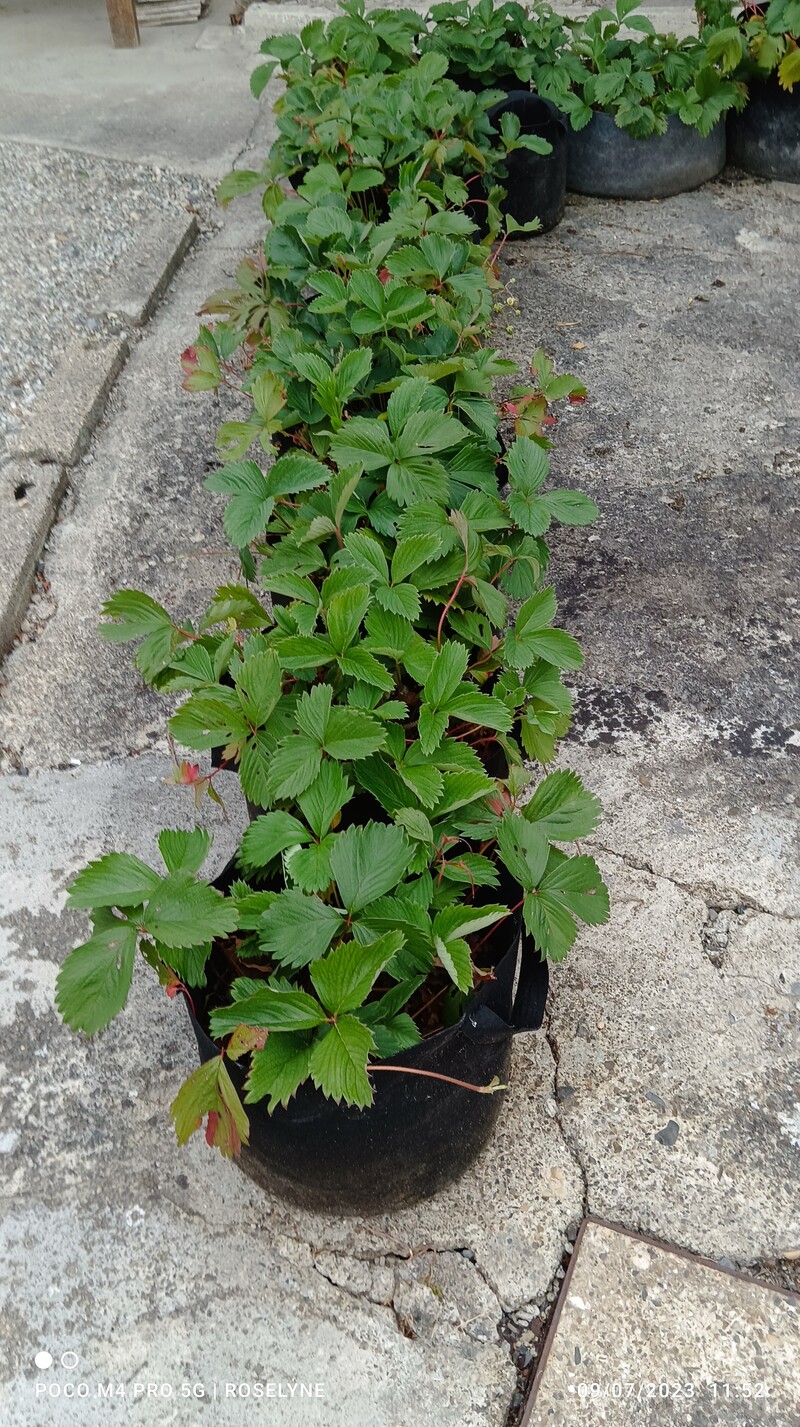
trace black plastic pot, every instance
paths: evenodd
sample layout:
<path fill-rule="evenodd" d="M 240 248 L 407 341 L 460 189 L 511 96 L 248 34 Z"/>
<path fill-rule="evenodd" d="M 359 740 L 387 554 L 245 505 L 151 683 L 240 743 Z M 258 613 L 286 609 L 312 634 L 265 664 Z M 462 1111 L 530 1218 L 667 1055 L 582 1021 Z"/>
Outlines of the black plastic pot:
<path fill-rule="evenodd" d="M 551 230 L 562 220 L 565 205 L 568 133 L 565 118 L 551 101 L 524 90 L 515 90 L 487 112 L 493 124 L 498 124 L 502 114 L 509 112 L 519 117 L 522 135 L 534 135 L 550 143 L 553 151 L 545 156 L 523 149 L 515 150 L 509 157 L 506 183 L 507 195 L 501 210 L 522 224 L 538 218 L 543 232 Z"/>
<path fill-rule="evenodd" d="M 728 161 L 757 176 L 799 183 L 800 179 L 800 91 L 784 92 L 774 76 L 766 81 L 750 83 L 748 104 L 742 113 L 729 113 L 727 128 L 727 151 Z"/>
<path fill-rule="evenodd" d="M 568 130 L 567 189 L 578 193 L 611 198 L 646 200 L 665 197 L 696 188 L 718 174 L 724 166 L 726 154 L 725 123 L 719 122 L 705 139 L 674 115 L 669 116 L 667 132 L 644 139 L 636 139 L 617 127 L 611 115 L 595 112 L 587 127 L 577 132 Z"/>
<path fill-rule="evenodd" d="M 263 1102 L 246 1107 L 250 1123 L 250 1146 L 241 1152 L 240 1166 L 259 1186 L 307 1209 L 339 1214 L 379 1214 L 427 1198 L 461 1175 L 488 1143 L 506 1093 L 483 1095 L 425 1076 L 386 1071 L 374 1074 L 375 1102 L 366 1110 L 335 1104 L 307 1083 L 285 1109 L 279 1106 L 270 1117 Z M 495 941 L 500 951 L 493 980 L 480 986 L 459 1022 L 382 1064 L 436 1072 L 481 1086 L 496 1076 L 506 1083 L 513 1034 L 541 1026 L 548 986 L 548 967 L 515 918 L 513 930 L 498 931 Z M 220 1053 L 186 1002 L 202 1062 Z M 241 1095 L 246 1072 L 234 1062 L 226 1063 Z"/>

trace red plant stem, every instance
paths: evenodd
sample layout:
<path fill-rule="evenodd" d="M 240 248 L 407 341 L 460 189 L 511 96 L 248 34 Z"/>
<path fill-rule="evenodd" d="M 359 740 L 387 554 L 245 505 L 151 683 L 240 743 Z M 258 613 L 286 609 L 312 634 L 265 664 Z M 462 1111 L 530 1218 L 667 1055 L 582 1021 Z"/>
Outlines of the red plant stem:
<path fill-rule="evenodd" d="M 448 612 L 454 603 L 457 597 L 461 587 L 467 575 L 469 562 L 468 552 L 465 556 L 465 563 L 452 595 L 444 607 L 439 622 L 437 630 L 437 649 L 441 650 L 441 641 L 443 624 Z"/>
<path fill-rule="evenodd" d="M 463 1081 L 459 1079 L 429 1071 L 408 1067 L 388 1065 L 373 1065 L 368 1068 L 370 1073 L 381 1071 L 386 1071 L 410 1074 L 428 1078 L 433 1078 L 477 1093 L 488 1094 L 495 1093 L 496 1090 L 508 1088 L 504 1086 L 480 1086 Z"/>

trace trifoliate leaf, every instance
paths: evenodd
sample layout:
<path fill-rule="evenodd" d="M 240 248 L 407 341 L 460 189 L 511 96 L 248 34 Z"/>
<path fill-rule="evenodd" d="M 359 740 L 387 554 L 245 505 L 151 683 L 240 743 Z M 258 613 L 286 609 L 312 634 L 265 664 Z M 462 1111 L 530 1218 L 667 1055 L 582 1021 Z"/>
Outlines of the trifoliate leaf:
<path fill-rule="evenodd" d="M 325 614 L 330 640 L 337 653 L 341 653 L 348 649 L 354 640 L 369 606 L 371 597 L 368 584 L 359 584 L 334 595 Z"/>
<path fill-rule="evenodd" d="M 517 814 L 507 814 L 498 825 L 498 848 L 503 862 L 514 879 L 525 889 L 531 889 L 537 886 L 545 871 L 550 851 L 548 840 L 540 828 L 527 822 Z"/>
<path fill-rule="evenodd" d="M 449 720 L 449 714 L 445 711 L 434 710 L 429 704 L 423 704 L 420 709 L 418 720 L 418 735 L 421 748 L 425 754 L 432 754 L 440 743 L 447 728 Z"/>
<path fill-rule="evenodd" d="M 264 535 L 273 510 L 274 504 L 266 478 L 254 460 L 244 460 L 226 465 L 210 474 L 204 483 L 206 489 L 231 495 L 222 518 L 227 539 L 237 548 L 245 547 L 252 541 Z"/>
<path fill-rule="evenodd" d="M 210 1015 L 211 1034 L 216 1038 L 221 1038 L 235 1030 L 240 1024 L 267 1029 L 271 1032 L 296 1031 L 315 1028 L 325 1020 L 325 1013 L 315 998 L 302 991 L 288 991 L 275 989 L 269 985 L 263 983 L 249 995 L 237 998 L 232 1005 L 213 1009 Z"/>
<path fill-rule="evenodd" d="M 458 688 L 466 671 L 469 655 L 467 648 L 462 644 L 448 640 L 437 654 L 424 684 L 424 701 L 434 709 L 446 706 L 449 700 Z"/>
<path fill-rule="evenodd" d="M 335 707 L 331 709 L 323 749 L 333 758 L 343 761 L 359 760 L 367 757 L 385 746 L 386 730 L 369 714 L 350 708 Z"/>
<path fill-rule="evenodd" d="M 601 815 L 601 806 L 598 798 L 584 787 L 577 774 L 568 770 L 560 770 L 550 774 L 540 782 L 533 796 L 523 809 L 523 816 L 528 822 L 535 823 L 545 836 L 556 841 L 567 841 L 588 836 L 594 831 Z"/>
<path fill-rule="evenodd" d="M 570 858 L 561 857 L 542 879 L 537 890 L 527 893 L 523 907 L 525 924 L 543 955 L 555 961 L 562 961 L 577 937 L 577 918 L 591 925 L 599 925 L 607 920 L 609 912 L 608 894 L 594 859 L 582 855 Z"/>
<path fill-rule="evenodd" d="M 170 948 L 202 945 L 216 937 L 224 935 L 234 930 L 237 924 L 237 913 L 232 901 L 204 882 L 198 882 L 190 873 L 181 871 L 170 874 L 164 878 L 146 906 L 142 921 L 145 930 L 156 940 Z"/>
<path fill-rule="evenodd" d="M 397 810 L 394 816 L 395 822 L 404 828 L 413 840 L 422 842 L 432 846 L 434 842 L 434 836 L 431 824 L 426 815 L 420 809 L 408 807 Z"/>
<path fill-rule="evenodd" d="M 324 955 L 342 923 L 342 917 L 338 912 L 315 896 L 307 896 L 293 888 L 280 894 L 266 912 L 262 920 L 260 943 L 263 950 L 284 966 L 301 967 Z"/>
<path fill-rule="evenodd" d="M 312 842 L 306 847 L 297 848 L 286 857 L 286 868 L 288 877 L 304 892 L 308 893 L 325 891 L 331 881 L 330 853 L 334 843 L 333 835 L 329 835 L 319 843 Z"/>
<path fill-rule="evenodd" d="M 600 511 L 594 501 L 577 491 L 565 489 L 546 491 L 541 498 L 551 516 L 563 524 L 582 526 L 595 522 Z"/>
<path fill-rule="evenodd" d="M 298 701 L 295 713 L 296 720 L 301 730 L 321 746 L 324 741 L 332 700 L 332 688 L 325 684 L 318 684 L 302 695 Z"/>
<path fill-rule="evenodd" d="M 295 798 L 309 788 L 319 772 L 322 760 L 318 742 L 308 734 L 291 735 L 280 742 L 274 752 L 267 777 L 267 789 L 271 798 Z"/>
<path fill-rule="evenodd" d="M 380 1022 L 371 1022 L 370 1027 L 375 1043 L 375 1053 L 379 1059 L 385 1059 L 398 1054 L 402 1051 L 418 1044 L 422 1037 L 416 1024 L 408 1013 L 402 1012 Z"/>
<path fill-rule="evenodd" d="M 133 590 L 120 590 L 102 606 L 102 614 L 108 618 L 119 620 L 118 624 L 108 624 L 99 626 L 99 634 L 103 639 L 114 642 L 125 642 L 141 638 L 158 631 L 171 628 L 172 622 L 167 611 L 144 593 Z"/>
<path fill-rule="evenodd" d="M 465 692 L 458 692 L 452 696 L 446 706 L 446 710 L 449 716 L 459 718 L 467 722 L 501 731 L 507 731 L 512 728 L 513 716 L 503 703 L 492 695 L 483 694 L 466 686 L 462 686 Z"/>
<path fill-rule="evenodd" d="M 155 943 L 155 950 L 160 961 L 174 972 L 181 982 L 190 987 L 203 987 L 206 983 L 205 969 L 212 950 L 212 943 L 208 942 L 204 945 L 181 948 L 168 948 L 160 943 Z"/>
<path fill-rule="evenodd" d="M 433 924 L 433 934 L 448 942 L 455 937 L 465 937 L 491 926 L 508 916 L 508 908 L 497 904 L 471 907 L 456 904 L 445 908 L 436 914 Z"/>
<path fill-rule="evenodd" d="M 249 1122 L 222 1058 L 216 1056 L 200 1066 L 185 1082 L 171 1106 L 171 1115 L 179 1144 L 184 1144 L 201 1125 L 204 1117 L 208 1114 L 207 1141 L 218 1148 L 227 1157 L 237 1154 L 241 1146 L 248 1144 Z"/>
<path fill-rule="evenodd" d="M 266 724 L 281 696 L 281 668 L 278 656 L 274 650 L 263 650 L 252 655 L 243 661 L 236 674 L 236 686 L 242 698 L 242 704 L 250 724 L 258 726 Z"/>
<path fill-rule="evenodd" d="M 336 817 L 352 795 L 352 789 L 337 763 L 325 759 L 314 781 L 297 799 L 304 817 L 318 838 L 322 838 L 329 830 Z"/>
<path fill-rule="evenodd" d="M 309 841 L 311 836 L 309 830 L 297 819 L 284 810 L 275 810 L 255 818 L 248 826 L 243 836 L 239 857 L 240 865 L 248 871 L 253 871 L 266 868 L 273 859 L 287 849 Z"/>
<path fill-rule="evenodd" d="M 343 904 L 351 914 L 361 910 L 393 888 L 401 880 L 410 856 L 411 845 L 403 828 L 371 822 L 365 825 L 351 827 L 337 835 L 331 855 L 331 868 Z"/>
<path fill-rule="evenodd" d="M 161 882 L 159 874 L 131 854 L 112 852 L 93 862 L 77 874 L 70 887 L 67 900 L 67 906 L 78 908 L 109 906 L 126 907 L 139 905 L 155 892 Z"/>
<path fill-rule="evenodd" d="M 473 970 L 470 947 L 464 939 L 454 938 L 447 941 L 437 935 L 434 940 L 436 953 L 441 963 L 456 986 L 463 992 L 471 991 L 473 980 Z"/>
<path fill-rule="evenodd" d="M 239 777 L 243 793 L 250 802 L 259 807 L 268 807 L 272 801 L 269 789 L 268 780 L 275 748 L 273 737 L 263 731 L 260 731 L 248 738 L 241 753 L 239 764 Z M 208 791 L 213 798 L 214 790 L 211 784 Z"/>

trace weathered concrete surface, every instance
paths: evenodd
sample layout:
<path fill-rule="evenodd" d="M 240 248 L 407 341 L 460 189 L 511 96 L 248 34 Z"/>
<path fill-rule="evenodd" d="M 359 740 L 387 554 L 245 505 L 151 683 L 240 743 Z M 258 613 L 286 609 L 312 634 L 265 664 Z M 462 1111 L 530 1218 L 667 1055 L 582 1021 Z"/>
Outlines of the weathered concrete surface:
<path fill-rule="evenodd" d="M 128 354 L 127 339 L 94 337 L 74 341 L 67 349 L 28 413 L 20 431 L 12 443 L 12 454 L 20 458 L 71 466 L 86 452 L 95 428 L 105 408 L 109 394 Z"/>
<path fill-rule="evenodd" d="M 587 1200 L 592 1212 L 710 1256 L 747 1264 L 800 1246 L 800 1056 L 800 923 L 748 911 L 720 915 L 711 923 L 706 902 L 662 878 L 628 868 L 619 858 L 605 858 L 613 898 L 613 920 L 603 933 L 587 935 L 562 974 L 552 1008 L 549 1034 L 558 1058 L 557 1092 L 561 1122 L 586 1176 Z"/>
<path fill-rule="evenodd" d="M 797 268 L 793 256 L 800 231 L 800 190 L 727 176 L 701 190 L 656 205 L 572 200 L 560 229 L 510 254 L 523 314 L 514 347 L 532 350 L 539 342 L 588 383 L 589 401 L 565 413 L 557 429 L 557 482 L 585 489 L 598 500 L 603 516 L 592 534 L 558 535 L 554 571 L 565 622 L 584 642 L 588 665 L 580 681 L 575 736 L 567 758 L 594 779 L 609 804 L 599 843 L 722 900 L 743 899 L 775 912 L 796 914 L 797 751 L 795 684 L 797 671 L 796 475 L 800 467 L 796 353 Z"/>
<path fill-rule="evenodd" d="M 144 163 L 163 165 L 216 181 L 232 167 L 259 115 L 247 84 L 254 56 L 229 16 L 235 5 L 215 0 L 206 19 L 198 24 L 142 28 L 139 49 L 113 50 L 105 9 L 90 0 L 72 0 L 66 7 L 57 0 L 7 0 L 3 7 L 3 66 L 0 84 L 0 137 L 27 143 L 49 144 Z"/>
<path fill-rule="evenodd" d="M 41 464 L 31 461 L 10 461 L 0 468 L 0 602 L 0 657 L 7 653 L 16 637 L 30 599 L 37 561 L 46 540 L 65 484 L 65 474 L 59 466 Z"/>
<path fill-rule="evenodd" d="M 571 1427 L 578 1421 L 600 1420 L 609 1427 L 648 1427 L 690 1421 L 694 1427 L 709 1427 L 723 1420 L 730 1427 L 791 1427 L 800 1409 L 800 1302 L 796 1299 L 589 1220 L 584 1230 L 529 1414 L 523 1419 L 524 1427 Z"/>
<path fill-rule="evenodd" d="M 798 818 L 796 495 L 800 433 L 796 363 L 798 191 L 727 176 L 699 191 L 655 205 L 571 200 L 562 227 L 538 241 L 515 246 L 508 267 L 522 310 L 510 348 L 531 352 L 539 343 L 587 382 L 589 402 L 564 412 L 556 429 L 555 479 L 591 493 L 602 507 L 597 528 L 555 537 L 554 576 L 565 624 L 583 639 L 588 663 L 577 683 L 577 727 L 560 761 L 578 769 L 604 801 L 606 818 L 588 848 L 599 853 L 614 888 L 610 927 L 583 936 L 556 983 L 550 1031 L 557 1049 L 560 1119 L 586 1173 L 589 1209 L 697 1250 L 747 1263 L 800 1242 L 796 1118 L 800 1092 L 797 999 L 800 987 L 797 878 Z"/>
<path fill-rule="evenodd" d="M 12 1427 L 116 1421 L 107 1403 L 36 1402 L 34 1354 L 77 1352 L 81 1380 L 170 1383 L 312 1378 L 325 1384 L 324 1411 L 307 1402 L 286 1422 L 365 1423 L 501 1427 L 514 1381 L 513 1364 L 496 1328 L 504 1311 L 544 1298 L 563 1254 L 567 1227 L 574 1233 L 582 1213 L 582 1181 L 555 1119 L 552 1058 L 544 1040 L 530 1038 L 517 1057 L 511 1093 L 493 1146 L 464 1181 L 426 1205 L 392 1217 L 337 1222 L 298 1213 L 265 1195 L 202 1143 L 176 1148 L 166 1109 L 195 1056 L 187 1017 L 147 977 L 138 975 L 127 1012 L 102 1038 L 87 1043 L 61 1026 L 52 1006 L 56 967 L 85 928 L 84 916 L 62 913 L 65 886 L 78 866 L 111 842 L 152 860 L 159 827 L 193 823 L 192 799 L 164 783 L 168 760 L 152 753 L 120 762 L 0 781 L 0 856 L 8 870 L 0 897 L 0 1022 L 3 1026 L 5 1112 L 0 1143 L 4 1172 L 3 1324 L 8 1367 L 0 1392 L 0 1416 Z M 223 866 L 241 828 L 243 809 L 232 796 L 228 824 L 212 811 L 214 866 Z M 153 1402 L 138 1408 L 147 1427 L 171 1420 L 167 1404 Z M 254 1404 L 234 1401 L 220 1421 L 246 1424 Z M 57 1366 L 46 1380 L 66 1380 Z"/>
<path fill-rule="evenodd" d="M 235 230 L 226 228 L 202 241 L 188 258 L 159 317 L 132 351 L 88 460 L 73 475 L 72 496 L 52 534 L 46 567 L 52 590 L 49 602 L 34 601 L 29 617 L 33 631 L 5 665 L 7 685 L 0 707 L 0 744 L 11 750 L 13 762 L 31 768 L 141 749 L 164 736 L 164 704 L 141 685 L 125 649 L 101 643 L 97 635 L 100 605 L 117 587 L 146 585 L 150 595 L 182 614 L 196 613 L 218 583 L 235 576 L 237 560 L 224 546 L 220 523 L 221 500 L 201 490 L 222 411 L 214 400 L 191 398 L 181 388 L 180 352 L 197 336 L 199 296 L 230 282 L 244 247 L 253 243 L 260 228 L 239 218 Z"/>

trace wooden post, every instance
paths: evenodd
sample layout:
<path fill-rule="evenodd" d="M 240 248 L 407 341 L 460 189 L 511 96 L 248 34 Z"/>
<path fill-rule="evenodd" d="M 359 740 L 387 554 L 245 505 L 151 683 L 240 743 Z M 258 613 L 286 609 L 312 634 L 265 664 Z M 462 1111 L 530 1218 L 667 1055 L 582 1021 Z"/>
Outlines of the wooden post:
<path fill-rule="evenodd" d="M 106 0 L 107 9 L 114 46 L 118 48 L 130 48 L 139 46 L 139 31 L 135 0 Z"/>

